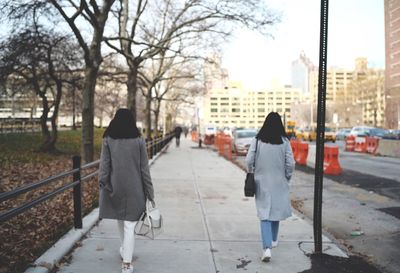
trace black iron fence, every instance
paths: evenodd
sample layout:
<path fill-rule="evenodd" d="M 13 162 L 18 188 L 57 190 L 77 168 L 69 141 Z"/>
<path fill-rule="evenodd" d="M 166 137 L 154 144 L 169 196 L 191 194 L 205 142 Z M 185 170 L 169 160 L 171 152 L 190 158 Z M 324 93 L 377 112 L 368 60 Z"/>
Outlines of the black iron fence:
<path fill-rule="evenodd" d="M 0 212 L 0 222 L 4 222 L 53 197 L 69 189 L 73 189 L 74 222 L 75 228 L 82 228 L 82 183 L 98 175 L 99 160 L 94 161 L 85 165 L 81 165 L 81 156 L 73 156 L 72 161 L 72 169 L 50 177 L 49 178 L 26 185 L 7 192 L 0 193 L 0 204 L 6 201 L 44 186 L 49 185 L 69 176 L 72 176 L 72 181 L 61 186 L 30 201 L 16 207 Z M 146 141 L 149 159 L 153 158 L 158 153 L 170 142 L 174 135 L 170 133 L 164 137 L 160 137 Z M 86 174 L 82 177 L 82 171 Z"/>

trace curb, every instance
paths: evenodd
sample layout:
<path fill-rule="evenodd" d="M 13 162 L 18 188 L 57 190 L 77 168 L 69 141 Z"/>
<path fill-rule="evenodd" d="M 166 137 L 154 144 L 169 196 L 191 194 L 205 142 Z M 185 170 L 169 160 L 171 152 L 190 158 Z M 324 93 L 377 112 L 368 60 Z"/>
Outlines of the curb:
<path fill-rule="evenodd" d="M 24 273 L 46 273 L 50 272 L 63 257 L 74 247 L 75 243 L 81 239 L 98 221 L 99 211 L 98 207 L 93 211 L 83 218 L 83 225 L 82 229 L 72 229 L 58 240 L 58 241 L 33 263 L 32 267 L 28 268 Z"/>
<path fill-rule="evenodd" d="M 72 228 L 69 232 L 64 235 L 52 246 L 43 254 L 35 261 L 32 264 L 24 273 L 50 273 L 62 259 L 65 256 L 73 249 L 74 245 L 86 235 L 93 227 L 99 220 L 99 208 L 95 208 L 94 210 L 87 215 L 82 219 L 82 229 L 78 229 Z M 153 165 L 160 155 L 164 153 L 169 147 L 170 143 L 168 143 L 165 147 L 150 160 L 149 161 L 149 166 Z"/>

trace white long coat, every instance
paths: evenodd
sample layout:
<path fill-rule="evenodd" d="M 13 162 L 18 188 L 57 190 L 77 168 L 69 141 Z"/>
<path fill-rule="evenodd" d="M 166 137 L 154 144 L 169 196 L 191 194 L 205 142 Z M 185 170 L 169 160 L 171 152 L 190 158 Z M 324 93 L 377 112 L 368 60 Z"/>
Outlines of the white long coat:
<path fill-rule="evenodd" d="M 255 156 L 256 142 L 255 137 L 252 142 L 246 157 L 247 170 L 252 173 L 254 157 L 256 159 L 255 168 L 255 172 L 256 192 L 255 199 L 258 217 L 262 220 L 278 221 L 283 220 L 291 216 L 291 206 L 289 192 L 289 184 L 295 165 L 290 143 L 285 137 L 282 144 L 271 144 L 258 141 L 257 153 Z"/>

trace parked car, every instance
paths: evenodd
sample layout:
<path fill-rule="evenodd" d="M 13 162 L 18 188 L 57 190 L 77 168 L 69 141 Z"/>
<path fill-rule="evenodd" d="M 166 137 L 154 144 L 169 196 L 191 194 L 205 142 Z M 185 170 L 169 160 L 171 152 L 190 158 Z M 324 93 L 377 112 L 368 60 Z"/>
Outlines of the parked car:
<path fill-rule="evenodd" d="M 400 140 L 400 130 L 389 130 L 386 135 L 383 136 L 384 139 L 389 139 Z"/>
<path fill-rule="evenodd" d="M 366 136 L 370 135 L 370 131 L 374 128 L 373 127 L 363 126 L 356 126 L 352 128 L 350 134 L 348 134 L 356 137 L 359 136 Z"/>
<path fill-rule="evenodd" d="M 387 130 L 380 128 L 372 128 L 368 134 L 368 136 L 380 138 L 382 138 L 386 135 L 388 134 L 388 130 Z"/>
<path fill-rule="evenodd" d="M 255 129 L 238 129 L 234 131 L 233 135 L 233 139 L 232 150 L 238 155 L 246 155 L 250 146 L 252 140 L 257 134 L 257 130 Z"/>
<path fill-rule="evenodd" d="M 336 140 L 343 140 L 350 134 L 351 130 L 351 128 L 345 128 L 338 130 L 336 133 Z"/>

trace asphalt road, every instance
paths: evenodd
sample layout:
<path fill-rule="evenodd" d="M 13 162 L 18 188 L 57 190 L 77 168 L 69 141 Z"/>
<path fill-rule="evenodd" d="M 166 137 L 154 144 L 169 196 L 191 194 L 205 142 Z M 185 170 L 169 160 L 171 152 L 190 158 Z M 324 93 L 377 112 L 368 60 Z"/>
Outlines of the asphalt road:
<path fill-rule="evenodd" d="M 353 253 L 361 255 L 365 259 L 381 268 L 383 272 L 396 273 L 400 267 L 398 256 L 400 252 L 400 186 L 399 173 L 400 159 L 374 156 L 364 154 L 343 152 L 343 144 L 339 142 L 332 145 L 338 144 L 340 148 L 339 160 L 343 170 L 343 174 L 339 176 L 325 176 L 324 180 L 323 207 L 323 228 L 335 239 Z M 297 165 L 292 181 L 291 190 L 291 196 L 294 207 L 309 219 L 313 219 L 313 205 L 314 171 L 311 167 Z M 244 166 L 244 156 L 234 157 L 238 165 Z M 351 235 L 357 231 L 360 235 Z"/>
<path fill-rule="evenodd" d="M 346 152 L 344 149 L 345 144 L 344 141 L 338 141 L 335 143 L 328 143 L 328 145 L 335 145 L 339 146 L 339 160 L 341 167 L 345 170 L 355 171 L 359 173 L 371 175 L 381 177 L 400 182 L 400 158 L 396 158 L 376 156 L 370 154 L 362 153 L 350 152 Z M 309 146 L 315 146 L 315 142 L 309 142 Z"/>

